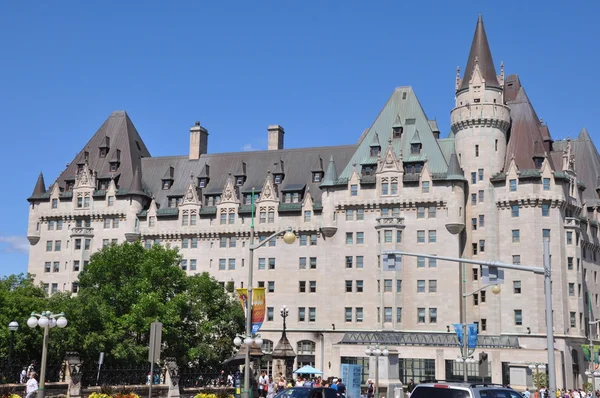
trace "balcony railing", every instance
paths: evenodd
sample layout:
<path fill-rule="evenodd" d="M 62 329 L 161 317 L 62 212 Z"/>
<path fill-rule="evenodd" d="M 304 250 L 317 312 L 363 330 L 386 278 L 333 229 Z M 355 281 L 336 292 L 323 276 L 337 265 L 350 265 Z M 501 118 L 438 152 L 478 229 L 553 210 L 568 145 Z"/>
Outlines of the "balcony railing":
<path fill-rule="evenodd" d="M 565 219 L 564 226 L 568 228 L 580 228 L 580 221 L 578 218 L 570 217 L 565 217 Z"/>
<path fill-rule="evenodd" d="M 71 237 L 78 236 L 94 237 L 94 228 L 84 227 L 75 227 L 71 229 Z"/>
<path fill-rule="evenodd" d="M 378 217 L 376 218 L 377 224 L 376 228 L 387 227 L 400 227 L 404 228 L 405 224 L 404 226 L 405 221 L 404 217 L 394 216 L 381 216 L 383 217 Z"/>

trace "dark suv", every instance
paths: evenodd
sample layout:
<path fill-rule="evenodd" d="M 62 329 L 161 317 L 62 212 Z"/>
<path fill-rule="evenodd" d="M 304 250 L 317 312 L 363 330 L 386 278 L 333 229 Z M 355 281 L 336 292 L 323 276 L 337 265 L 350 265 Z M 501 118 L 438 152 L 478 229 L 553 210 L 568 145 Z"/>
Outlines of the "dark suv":
<path fill-rule="evenodd" d="M 452 382 L 438 381 L 439 382 L 424 383 L 418 384 L 412 392 L 409 398 L 523 398 L 521 394 L 514 390 L 500 385 L 490 384 L 485 384 Z"/>

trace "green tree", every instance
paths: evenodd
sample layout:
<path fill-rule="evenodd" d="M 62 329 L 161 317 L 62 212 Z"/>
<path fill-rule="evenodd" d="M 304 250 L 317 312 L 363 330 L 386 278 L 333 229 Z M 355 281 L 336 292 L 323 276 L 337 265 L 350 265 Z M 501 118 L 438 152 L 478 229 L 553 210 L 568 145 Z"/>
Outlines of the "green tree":
<path fill-rule="evenodd" d="M 105 248 L 92 256 L 89 264 L 79 277 L 80 290 L 77 297 L 71 299 L 64 296 L 53 297 L 53 305 L 60 306 L 69 314 L 70 326 L 64 344 L 80 352 L 88 363 L 95 363 L 100 352 L 105 352 L 105 363 L 126 366 L 138 366 L 146 362 L 148 351 L 149 330 L 151 322 L 158 320 L 163 323 L 162 339 L 164 343 L 162 357 L 174 356 L 181 364 L 194 363 L 207 369 L 214 369 L 232 353 L 232 338 L 243 329 L 244 317 L 241 307 L 208 273 L 188 277 L 179 267 L 181 258 L 177 250 L 156 245 L 147 250 L 139 243 L 125 243 Z"/>

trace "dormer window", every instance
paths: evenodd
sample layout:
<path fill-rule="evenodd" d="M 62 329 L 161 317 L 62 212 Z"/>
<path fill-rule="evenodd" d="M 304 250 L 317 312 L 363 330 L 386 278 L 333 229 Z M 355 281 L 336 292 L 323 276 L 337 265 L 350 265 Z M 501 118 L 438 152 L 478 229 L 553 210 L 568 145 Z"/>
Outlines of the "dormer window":
<path fill-rule="evenodd" d="M 203 178 L 205 177 L 198 179 L 198 187 L 200 188 L 204 188 L 206 187 L 208 182 L 208 178 Z"/>
<path fill-rule="evenodd" d="M 221 196 L 219 195 L 206 195 L 205 198 L 205 205 L 208 206 L 215 206 L 219 204 L 221 200 Z"/>
<path fill-rule="evenodd" d="M 313 183 L 317 183 L 321 182 L 322 178 L 323 177 L 321 172 L 313 172 L 312 175 L 312 181 Z"/>
<path fill-rule="evenodd" d="M 277 173 L 279 174 L 274 174 L 274 183 L 277 184 L 281 184 L 281 183 L 283 179 L 283 174 L 281 174 Z"/>
<path fill-rule="evenodd" d="M 421 150 L 422 143 L 414 143 L 412 144 L 411 145 L 411 154 L 420 154 Z"/>
<path fill-rule="evenodd" d="M 286 192 L 284 198 L 284 203 L 299 203 L 299 202 L 301 198 L 300 192 Z"/>
<path fill-rule="evenodd" d="M 162 180 L 162 189 L 165 190 L 169 190 L 171 188 L 172 184 L 172 180 Z"/>
<path fill-rule="evenodd" d="M 66 191 L 72 191 L 74 186 L 74 182 L 70 181 L 66 183 Z"/>
<path fill-rule="evenodd" d="M 242 176 L 237 176 L 236 179 L 236 186 L 238 186 L 238 187 L 243 185 L 244 183 L 244 177 Z"/>
<path fill-rule="evenodd" d="M 109 184 L 110 180 L 108 179 L 98 179 L 98 189 L 100 190 L 104 190 L 108 189 Z"/>
<path fill-rule="evenodd" d="M 84 153 L 84 159 L 86 162 L 89 161 L 89 153 L 90 152 L 86 151 Z"/>
<path fill-rule="evenodd" d="M 407 163 L 405 166 L 405 173 L 408 174 L 420 174 L 422 170 L 423 165 L 424 164 L 419 162 L 417 163 Z"/>
<path fill-rule="evenodd" d="M 370 176 L 375 175 L 376 169 L 376 165 L 370 164 L 366 165 L 362 165 L 361 172 L 362 176 Z"/>
<path fill-rule="evenodd" d="M 110 170 L 111 172 L 115 172 L 117 171 L 120 164 L 120 155 L 121 151 L 118 149 L 117 149 L 110 160 Z"/>
<path fill-rule="evenodd" d="M 381 147 L 377 146 L 374 146 L 370 147 L 370 155 L 371 157 L 375 157 L 379 156 L 379 155 L 381 151 Z"/>
<path fill-rule="evenodd" d="M 394 139 L 398 139 L 402 137 L 403 129 L 403 127 L 394 127 L 393 130 L 393 137 Z"/>
<path fill-rule="evenodd" d="M 105 158 L 107 156 L 108 152 L 108 148 L 104 147 L 100 147 L 102 148 L 99 148 L 99 154 L 100 158 Z"/>
<path fill-rule="evenodd" d="M 183 203 L 183 197 L 181 196 L 172 196 L 168 197 L 168 207 L 171 208 L 175 208 Z"/>
<path fill-rule="evenodd" d="M 541 169 L 543 164 L 544 158 L 540 157 L 534 157 L 534 160 L 535 166 L 537 169 Z"/>
<path fill-rule="evenodd" d="M 111 163 L 110 166 L 110 171 L 112 172 L 116 172 L 118 168 L 118 163 Z"/>
<path fill-rule="evenodd" d="M 80 173 L 83 171 L 84 164 L 78 164 L 77 167 L 77 172 Z"/>

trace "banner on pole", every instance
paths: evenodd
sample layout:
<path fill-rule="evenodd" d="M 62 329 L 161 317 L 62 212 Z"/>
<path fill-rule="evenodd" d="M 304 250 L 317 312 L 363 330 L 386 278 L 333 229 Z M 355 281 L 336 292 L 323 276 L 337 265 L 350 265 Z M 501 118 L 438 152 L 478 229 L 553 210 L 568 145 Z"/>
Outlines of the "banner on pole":
<path fill-rule="evenodd" d="M 469 349 L 475 349 L 477 345 L 478 329 L 476 324 L 467 324 L 467 345 Z M 463 324 L 453 324 L 459 343 L 459 345 L 462 349 L 463 345 Z"/>
<path fill-rule="evenodd" d="M 252 334 L 258 333 L 264 321 L 266 310 L 266 288 L 253 288 L 253 299 L 251 316 L 252 328 Z M 245 288 L 238 288 L 236 290 L 246 317 L 248 316 L 247 306 L 248 300 L 248 290 Z"/>
<path fill-rule="evenodd" d="M 360 398 L 362 371 L 362 366 L 355 364 L 341 364 L 341 376 L 346 386 L 346 394 L 347 398 Z"/>
<path fill-rule="evenodd" d="M 586 361 L 590 361 L 591 355 L 590 356 L 591 351 L 590 346 L 589 344 L 584 344 L 582 345 L 581 346 L 583 351 L 584 357 Z M 600 352 L 600 346 L 595 345 L 593 346 L 594 356 L 594 363 L 596 364 L 600 364 L 600 358 L 599 360 Z"/>

